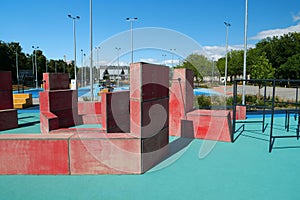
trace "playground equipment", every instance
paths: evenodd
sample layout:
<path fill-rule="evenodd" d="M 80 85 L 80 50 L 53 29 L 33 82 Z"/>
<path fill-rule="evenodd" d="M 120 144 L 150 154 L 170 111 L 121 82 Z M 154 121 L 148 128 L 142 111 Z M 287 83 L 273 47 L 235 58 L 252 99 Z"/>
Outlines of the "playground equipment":
<path fill-rule="evenodd" d="M 244 105 L 248 108 L 255 108 L 261 109 L 262 113 L 262 120 L 253 122 L 252 120 L 250 123 L 261 123 L 262 125 L 261 129 L 262 133 L 265 132 L 267 123 L 266 122 L 266 115 L 268 110 L 271 115 L 270 119 L 269 146 L 269 152 L 272 152 L 273 147 L 276 139 L 293 138 L 297 138 L 299 141 L 299 127 L 300 121 L 299 116 L 300 112 L 299 107 L 299 90 L 300 80 L 283 80 L 269 79 L 265 79 L 247 80 L 243 79 L 241 80 L 235 80 L 233 88 L 233 124 L 233 135 L 240 132 L 234 140 L 240 136 L 245 129 L 245 125 L 249 122 L 245 121 L 239 121 L 235 118 L 236 108 L 239 104 L 237 101 L 237 87 L 238 83 L 243 82 L 250 84 L 254 84 L 262 86 L 264 90 L 263 95 L 263 105 L 252 105 L 248 104 Z M 284 125 L 286 132 L 283 134 L 276 134 L 274 131 L 274 119 L 276 111 L 276 104 L 281 104 L 281 106 L 286 106 L 287 108 L 279 110 L 285 112 L 285 125 Z M 279 102 L 277 99 L 276 92 L 279 88 L 277 86 L 283 85 L 287 85 L 292 83 L 294 90 L 294 101 L 283 101 Z M 287 134 L 290 132 L 290 118 L 292 115 L 297 123 L 295 133 L 291 134 Z M 243 125 L 236 131 L 236 123 L 242 123 Z"/>

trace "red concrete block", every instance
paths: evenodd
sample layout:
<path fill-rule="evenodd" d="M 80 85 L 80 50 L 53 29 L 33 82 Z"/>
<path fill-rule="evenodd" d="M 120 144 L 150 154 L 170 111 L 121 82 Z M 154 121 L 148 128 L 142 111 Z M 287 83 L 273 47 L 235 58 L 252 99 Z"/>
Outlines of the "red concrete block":
<path fill-rule="evenodd" d="M 59 124 L 58 117 L 52 113 L 50 112 L 45 111 L 41 111 L 40 114 L 40 127 L 42 134 L 47 134 L 51 131 L 54 130 L 59 129 Z"/>
<path fill-rule="evenodd" d="M 143 138 L 152 137 L 153 134 L 155 134 L 169 125 L 169 100 L 170 99 L 166 98 L 164 99 L 160 99 L 142 103 L 142 113 L 141 118 L 142 116 L 141 122 L 142 132 L 141 137 Z"/>
<path fill-rule="evenodd" d="M 79 109 L 78 108 L 77 100 L 76 96 L 77 92 L 73 90 L 58 90 L 56 91 L 50 91 L 49 94 L 49 99 L 50 111 L 56 111 L 75 108 Z"/>
<path fill-rule="evenodd" d="M 229 111 L 221 110 L 196 110 L 187 114 L 187 119 L 193 121 L 194 129 L 194 137 L 196 138 L 210 140 L 214 140 L 221 141 L 230 142 L 232 141 L 231 137 L 231 133 L 232 129 L 230 113 Z"/>
<path fill-rule="evenodd" d="M 180 124 L 181 123 L 180 137 L 185 138 L 194 138 L 194 132 L 195 132 L 194 130 L 193 121 L 189 120 L 181 120 Z"/>
<path fill-rule="evenodd" d="M 49 97 L 49 92 L 39 92 L 39 97 L 40 111 L 50 112 Z"/>
<path fill-rule="evenodd" d="M 17 110 L 13 109 L 8 109 L 4 110 L 0 110 L 0 131 L 2 130 L 6 130 L 16 128 L 18 127 L 18 123 Z"/>
<path fill-rule="evenodd" d="M 154 136 L 150 138 L 142 139 L 142 173 L 146 172 L 147 171 L 165 159 L 169 153 L 168 145 L 169 141 L 169 135 L 168 128 L 165 128 L 158 133 L 154 135 Z"/>
<path fill-rule="evenodd" d="M 81 137 L 80 139 L 76 138 L 72 138 L 70 141 L 70 166 L 71 174 L 141 174 L 141 156 L 140 152 L 141 146 L 140 140 L 136 138 L 136 139 L 101 139 L 101 136 L 98 137 L 90 138 L 91 137 L 85 138 Z M 126 134 L 124 134 L 124 137 L 127 137 Z"/>
<path fill-rule="evenodd" d="M 12 91 L 12 75 L 11 71 L 0 71 L 0 91 Z"/>
<path fill-rule="evenodd" d="M 78 102 L 78 114 L 101 114 L 101 102 Z"/>
<path fill-rule="evenodd" d="M 156 65 L 144 63 L 143 62 L 140 69 L 141 71 L 140 75 L 141 77 L 141 81 L 140 83 L 142 87 L 142 97 L 143 101 L 147 101 L 147 100 L 165 97 L 169 97 L 169 68 L 165 66 L 160 65 Z"/>
<path fill-rule="evenodd" d="M 48 91 L 49 90 L 54 90 L 69 89 L 69 78 L 68 74 L 58 73 L 43 73 L 44 87 L 44 89 Z"/>
<path fill-rule="evenodd" d="M 57 116 L 59 123 L 59 127 L 62 128 L 73 126 L 77 123 L 76 122 L 77 114 L 71 109 L 64 109 L 66 110 L 53 111 L 52 113 Z"/>
<path fill-rule="evenodd" d="M 108 93 L 103 93 L 101 97 L 101 110 L 103 111 L 102 118 L 102 125 L 105 130 L 110 133 L 117 131 L 118 132 L 129 132 L 130 115 L 129 112 L 129 91 L 124 91 L 120 92 Z"/>
<path fill-rule="evenodd" d="M 85 124 L 102 124 L 102 119 L 101 115 L 91 114 L 88 114 L 80 116 L 82 117 L 82 123 Z"/>
<path fill-rule="evenodd" d="M 140 101 L 131 99 L 130 102 L 130 130 L 131 134 L 132 134 L 137 137 L 141 138 L 141 134 L 142 128 L 141 124 L 142 120 L 141 113 L 142 115 L 141 109 L 141 105 Z"/>
<path fill-rule="evenodd" d="M 193 71 L 188 69 L 175 69 L 173 75 L 172 83 L 170 91 L 170 135 L 176 136 L 180 136 L 181 134 L 181 119 L 186 119 L 186 113 L 192 111 L 193 109 L 193 101 L 194 97 L 193 90 Z"/>
<path fill-rule="evenodd" d="M 142 95 L 141 86 L 141 65 L 143 64 L 139 63 L 134 63 L 130 65 L 130 98 L 137 99 L 141 99 L 141 93 Z"/>
<path fill-rule="evenodd" d="M 13 101 L 12 90 L 8 90 L 2 91 L 0 89 L 0 110 L 8 109 L 12 109 L 13 107 Z"/>
<path fill-rule="evenodd" d="M 236 114 L 237 112 L 236 116 L 236 120 L 245 120 L 246 118 L 246 106 L 236 106 Z"/>
<path fill-rule="evenodd" d="M 16 139 L 15 137 L 10 139 L 0 138 L 0 174 L 53 174 L 51 175 L 60 174 L 69 174 L 68 151 L 68 139 L 37 139 L 37 135 L 33 139 L 27 138 Z"/>

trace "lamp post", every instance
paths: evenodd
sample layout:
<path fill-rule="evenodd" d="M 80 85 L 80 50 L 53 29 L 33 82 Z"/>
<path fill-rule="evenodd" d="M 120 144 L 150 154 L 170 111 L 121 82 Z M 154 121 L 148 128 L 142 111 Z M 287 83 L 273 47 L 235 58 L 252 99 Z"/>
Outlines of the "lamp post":
<path fill-rule="evenodd" d="M 87 81 L 86 76 L 87 72 L 86 61 L 86 54 L 85 53 L 83 54 L 84 58 L 84 80 L 83 78 L 84 82 L 84 86 L 88 85 L 87 84 L 86 79 Z"/>
<path fill-rule="evenodd" d="M 36 50 L 40 47 L 36 46 L 32 46 L 33 50 L 34 48 L 35 61 L 35 65 L 34 63 L 35 67 L 35 76 L 36 88 L 38 88 L 38 78 L 37 73 L 38 75 L 37 67 L 37 63 Z"/>
<path fill-rule="evenodd" d="M 120 68 L 119 61 L 119 51 L 122 49 L 119 47 L 115 47 L 115 48 L 117 51 L 117 74 L 119 77 L 119 66 Z"/>
<path fill-rule="evenodd" d="M 230 23 L 224 22 L 224 23 L 226 27 L 226 49 L 225 64 L 225 80 L 224 91 L 225 97 L 226 99 L 227 87 L 227 76 L 228 60 L 228 34 L 229 28 L 231 25 Z"/>
<path fill-rule="evenodd" d="M 166 65 L 166 58 L 165 60 L 166 54 L 162 54 L 162 55 L 164 58 L 164 65 Z"/>
<path fill-rule="evenodd" d="M 92 0 L 90 0 L 90 85 L 91 101 L 95 100 L 94 99 L 94 95 L 93 84 L 93 28 L 92 24 L 93 26 L 92 19 Z"/>
<path fill-rule="evenodd" d="M 172 53 L 172 66 L 173 68 L 173 64 L 174 60 L 173 62 L 174 55 L 174 51 L 176 51 L 176 49 L 170 49 L 170 50 Z"/>
<path fill-rule="evenodd" d="M 214 57 L 212 57 L 212 72 L 211 79 L 211 83 L 213 83 L 214 69 Z"/>
<path fill-rule="evenodd" d="M 134 18 L 126 18 L 126 20 L 130 22 L 130 26 L 131 36 L 131 63 L 133 63 L 133 22 L 137 20 L 139 18 L 136 17 Z"/>
<path fill-rule="evenodd" d="M 81 48 L 81 88 L 83 85 L 83 51 Z"/>
<path fill-rule="evenodd" d="M 95 64 L 97 72 L 96 74 L 98 78 L 98 74 L 97 65 L 99 65 L 99 81 L 100 79 L 100 65 L 99 56 L 100 58 L 99 54 L 101 47 L 95 47 L 96 53 L 96 66 Z"/>
<path fill-rule="evenodd" d="M 78 20 L 81 18 L 78 16 L 73 17 L 73 16 L 69 14 L 68 17 L 73 20 L 73 26 L 74 42 L 74 69 L 75 83 L 75 87 L 77 90 L 77 74 L 76 59 L 76 20 Z"/>
<path fill-rule="evenodd" d="M 246 77 L 246 65 L 247 49 L 247 34 L 248 18 L 248 0 L 245 0 L 245 16 L 244 33 L 244 55 L 243 72 L 243 78 L 245 81 Z M 242 105 L 245 105 L 245 86 L 246 82 L 244 81 L 243 81 L 242 98 Z"/>
<path fill-rule="evenodd" d="M 17 83 L 19 89 L 19 73 L 18 60 L 18 53 L 16 49 L 16 63 L 17 77 Z"/>

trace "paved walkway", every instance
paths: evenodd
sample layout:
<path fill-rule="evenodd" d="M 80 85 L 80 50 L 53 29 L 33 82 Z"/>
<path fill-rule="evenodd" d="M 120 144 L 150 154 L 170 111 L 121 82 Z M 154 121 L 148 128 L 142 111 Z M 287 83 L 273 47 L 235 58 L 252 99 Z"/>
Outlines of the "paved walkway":
<path fill-rule="evenodd" d="M 295 100 L 296 98 L 296 89 L 294 88 L 288 88 L 280 87 L 276 87 L 276 90 L 275 95 L 283 99 L 288 100 Z M 257 86 L 251 86 L 247 85 L 246 88 L 246 94 L 252 95 L 256 95 L 260 93 L 262 96 L 264 93 L 264 88 L 261 88 L 259 93 L 259 87 Z M 224 86 L 221 86 L 213 88 L 214 90 L 223 94 L 224 94 Z M 267 97 L 272 96 L 273 88 L 271 87 L 267 87 L 267 93 L 266 91 Z M 233 86 L 227 86 L 227 95 L 232 95 L 233 93 Z M 242 94 L 242 85 L 238 85 L 238 94 Z M 298 91 L 298 101 L 300 98 L 300 88 Z"/>

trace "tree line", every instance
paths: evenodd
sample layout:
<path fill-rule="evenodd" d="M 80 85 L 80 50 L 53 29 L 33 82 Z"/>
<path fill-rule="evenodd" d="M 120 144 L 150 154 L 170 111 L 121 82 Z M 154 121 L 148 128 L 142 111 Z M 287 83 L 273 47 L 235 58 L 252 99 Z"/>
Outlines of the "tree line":
<path fill-rule="evenodd" d="M 280 36 L 269 37 L 258 42 L 254 48 L 248 49 L 247 54 L 246 73 L 253 79 L 300 79 L 300 33 L 293 32 Z M 194 72 L 196 80 L 203 80 L 203 76 L 225 76 L 225 57 L 223 57 L 214 62 L 202 55 L 196 54 L 190 54 L 181 65 L 175 66 L 192 69 Z M 227 56 L 228 58 L 228 77 L 231 77 L 231 81 L 235 77 L 243 74 L 244 50 L 233 50 L 228 52 Z M 218 70 L 213 71 L 213 67 Z M 218 72 L 221 74 L 216 74 Z"/>
<path fill-rule="evenodd" d="M 70 78 L 74 78 L 74 63 L 69 63 L 71 64 L 66 63 L 63 59 L 56 60 L 52 59 L 48 60 L 44 54 L 43 56 L 43 51 L 39 49 L 33 50 L 32 54 L 25 54 L 22 50 L 22 48 L 18 42 L 13 42 L 7 43 L 3 41 L 0 41 L 0 71 L 12 71 L 12 76 L 13 84 L 18 83 L 17 76 L 17 67 L 19 71 L 19 83 L 33 86 L 35 83 L 35 58 L 37 65 L 37 72 L 38 82 L 41 83 L 42 79 L 42 74 L 46 72 L 52 73 L 55 72 L 59 73 L 63 72 L 68 73 Z M 31 72 L 25 76 L 25 75 L 21 73 L 23 71 Z"/>

